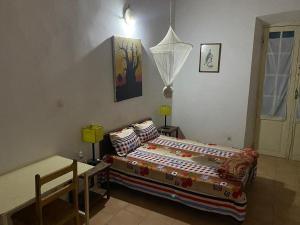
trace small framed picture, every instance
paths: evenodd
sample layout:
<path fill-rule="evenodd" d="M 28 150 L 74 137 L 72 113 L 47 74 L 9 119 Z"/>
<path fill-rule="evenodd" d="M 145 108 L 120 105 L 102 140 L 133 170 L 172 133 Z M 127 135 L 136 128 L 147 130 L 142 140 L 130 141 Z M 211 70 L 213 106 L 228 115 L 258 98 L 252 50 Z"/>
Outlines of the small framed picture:
<path fill-rule="evenodd" d="M 199 68 L 199 72 L 205 72 L 218 73 L 220 69 L 221 46 L 221 43 L 208 43 L 206 44 L 201 44 L 200 47 L 200 57 Z"/>

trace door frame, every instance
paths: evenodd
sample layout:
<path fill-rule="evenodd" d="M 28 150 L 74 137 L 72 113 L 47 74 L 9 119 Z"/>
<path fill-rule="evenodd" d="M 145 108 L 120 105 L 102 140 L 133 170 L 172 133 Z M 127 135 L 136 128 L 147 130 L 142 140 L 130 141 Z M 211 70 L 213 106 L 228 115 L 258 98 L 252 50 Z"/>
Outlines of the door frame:
<path fill-rule="evenodd" d="M 294 87 L 295 91 L 297 88 L 298 92 L 298 97 L 295 101 L 294 107 L 293 110 L 294 115 L 292 123 L 292 130 L 291 132 L 292 140 L 289 147 L 288 159 L 294 159 L 293 154 L 294 143 L 296 131 L 296 127 L 297 125 L 300 126 L 300 119 L 298 122 L 297 119 L 297 112 L 298 104 L 300 104 L 300 92 L 299 94 L 300 88 L 300 36 L 298 39 L 298 53 L 295 65 L 296 66 Z M 299 160 L 300 160 L 300 159 L 296 159 Z"/>
<path fill-rule="evenodd" d="M 283 31 L 295 30 L 295 39 L 293 50 L 293 60 L 291 70 L 291 76 L 289 82 L 289 90 L 287 102 L 287 106 L 288 105 L 293 107 L 287 111 L 287 115 L 286 120 L 289 124 L 288 125 L 290 131 L 287 135 L 287 139 L 282 142 L 281 145 L 285 150 L 284 155 L 280 154 L 272 154 L 273 156 L 289 158 L 291 157 L 292 153 L 291 153 L 293 145 L 293 135 L 295 127 L 295 123 L 291 123 L 295 118 L 296 108 L 297 106 L 296 101 L 291 102 L 291 95 L 294 96 L 294 93 L 290 93 L 295 91 L 295 87 L 299 85 L 298 84 L 299 76 L 297 76 L 297 70 L 299 74 L 298 68 L 298 63 L 294 63 L 299 61 L 300 53 L 300 39 L 299 35 L 300 27 L 300 21 L 299 23 L 287 24 L 282 23 L 271 25 L 264 26 L 263 31 L 263 44 L 261 50 L 261 62 L 259 67 L 259 73 L 257 97 L 256 122 L 255 126 L 254 147 L 258 150 L 260 132 L 261 126 L 261 120 L 273 120 L 275 121 L 279 119 L 273 118 L 264 118 L 262 119 L 260 114 L 262 105 L 262 99 L 264 83 L 265 73 L 266 54 L 267 52 L 269 36 L 269 32 L 278 30 Z M 265 152 L 260 152 L 263 154 Z"/>

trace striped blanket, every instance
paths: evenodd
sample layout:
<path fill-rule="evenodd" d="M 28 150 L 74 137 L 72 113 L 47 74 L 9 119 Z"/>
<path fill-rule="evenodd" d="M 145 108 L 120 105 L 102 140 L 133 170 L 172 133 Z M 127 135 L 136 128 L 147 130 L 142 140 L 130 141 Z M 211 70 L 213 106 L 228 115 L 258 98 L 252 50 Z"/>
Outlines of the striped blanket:
<path fill-rule="evenodd" d="M 221 149 L 211 147 L 216 145 L 205 145 L 200 143 L 196 143 L 192 141 L 186 140 L 179 140 L 164 136 L 161 136 L 157 138 L 148 142 L 150 144 L 155 144 L 168 147 L 175 148 L 177 149 L 190 151 L 202 154 L 206 154 L 208 155 L 221 157 L 228 158 L 234 155 L 236 151 L 235 152 L 233 148 L 232 151 Z"/>
<path fill-rule="evenodd" d="M 220 163 L 242 150 L 217 146 L 208 145 L 188 140 L 179 140 L 161 135 L 160 137 L 150 141 L 129 154 L 125 157 L 113 156 L 106 158 L 108 162 L 112 163 L 111 177 L 112 181 L 126 186 L 130 188 L 173 200 L 198 209 L 230 216 L 241 222 L 245 219 L 247 202 L 244 190 L 245 185 L 255 174 L 255 163 L 247 172 L 241 181 L 231 181 L 220 177 L 217 171 Z"/>

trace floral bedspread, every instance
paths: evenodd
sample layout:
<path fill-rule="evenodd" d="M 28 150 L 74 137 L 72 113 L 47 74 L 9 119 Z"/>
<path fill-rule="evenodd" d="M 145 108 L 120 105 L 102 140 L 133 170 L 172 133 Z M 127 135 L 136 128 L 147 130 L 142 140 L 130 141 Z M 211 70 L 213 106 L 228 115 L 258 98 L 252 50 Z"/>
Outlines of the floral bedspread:
<path fill-rule="evenodd" d="M 132 174 L 165 184 L 174 186 L 194 192 L 231 200 L 235 202 L 246 202 L 246 196 L 244 192 L 244 188 L 248 180 L 251 169 L 256 166 L 255 161 L 248 169 L 243 178 L 239 181 L 233 181 L 220 177 L 218 171 L 219 165 L 229 158 L 242 151 L 237 149 L 205 144 L 188 140 L 181 140 L 160 135 L 161 136 L 144 144 L 129 154 L 125 157 L 111 156 L 107 159 L 112 165 L 112 169 L 124 172 L 128 174 Z"/>

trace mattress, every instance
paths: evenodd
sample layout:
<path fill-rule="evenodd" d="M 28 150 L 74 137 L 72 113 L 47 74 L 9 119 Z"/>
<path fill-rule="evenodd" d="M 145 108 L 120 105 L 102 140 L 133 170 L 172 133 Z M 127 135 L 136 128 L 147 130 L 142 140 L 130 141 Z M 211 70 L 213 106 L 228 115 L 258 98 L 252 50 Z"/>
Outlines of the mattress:
<path fill-rule="evenodd" d="M 245 220 L 247 200 L 245 190 L 246 185 L 255 175 L 256 167 L 256 163 L 250 166 L 245 175 L 240 181 L 231 181 L 220 177 L 217 170 L 220 163 L 243 150 L 241 150 L 214 145 L 209 145 L 189 140 L 181 140 L 174 138 L 161 135 L 157 138 L 146 143 L 127 155 L 126 157 L 112 156 L 107 159 L 112 165 L 111 170 L 111 181 L 124 185 L 130 188 L 173 200 L 192 207 L 206 211 L 218 213 L 231 216 L 237 220 L 241 221 Z"/>

